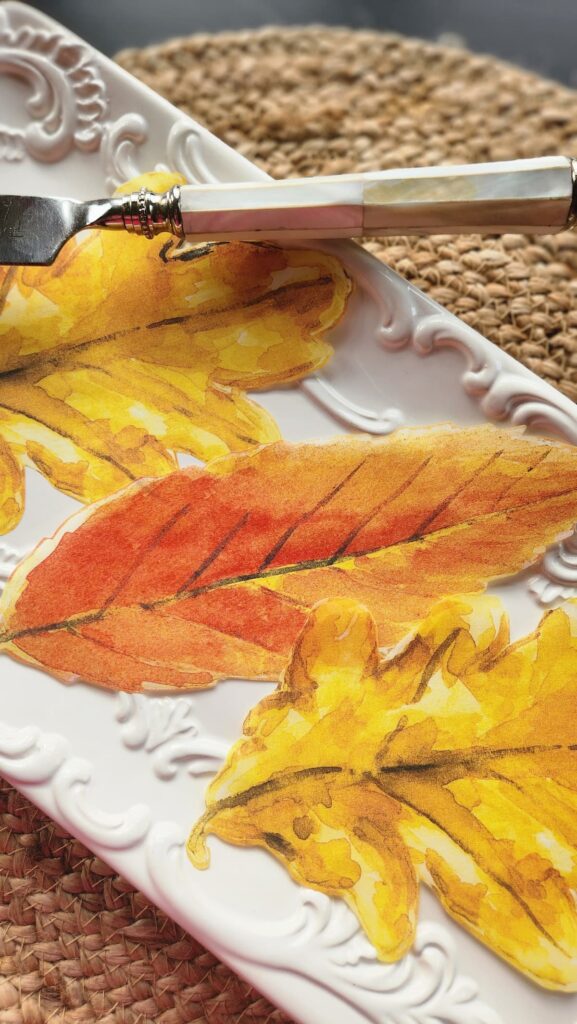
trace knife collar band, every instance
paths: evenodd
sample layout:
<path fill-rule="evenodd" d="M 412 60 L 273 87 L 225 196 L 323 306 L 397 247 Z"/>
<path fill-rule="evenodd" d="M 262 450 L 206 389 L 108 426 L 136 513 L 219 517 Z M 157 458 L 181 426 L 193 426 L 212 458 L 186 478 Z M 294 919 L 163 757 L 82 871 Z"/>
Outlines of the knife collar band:
<path fill-rule="evenodd" d="M 151 192 L 144 187 L 137 192 L 121 197 L 121 209 L 124 226 L 129 232 L 140 235 L 150 239 L 161 233 L 171 233 L 180 237 L 184 236 L 180 206 L 180 188 L 178 184 L 163 194 Z"/>

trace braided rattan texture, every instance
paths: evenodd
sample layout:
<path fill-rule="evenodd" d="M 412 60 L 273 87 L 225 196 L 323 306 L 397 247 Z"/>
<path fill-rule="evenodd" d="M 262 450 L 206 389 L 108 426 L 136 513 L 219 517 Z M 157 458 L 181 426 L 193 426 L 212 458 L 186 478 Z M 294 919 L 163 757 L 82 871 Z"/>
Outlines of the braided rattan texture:
<path fill-rule="evenodd" d="M 0 1024 L 180 1024 L 283 1024 L 288 1019 L 272 1006 L 93 855 L 54 824 L 9 785 L 0 779 Z"/>
<path fill-rule="evenodd" d="M 498 159 L 554 153 L 577 155 L 577 97 L 571 91 L 490 59 L 384 34 L 310 28 L 200 36 L 118 56 L 122 65 L 275 176 L 333 173 L 427 163 Z M 0 1024 L 202 1024 L 279 1024 L 286 1019 L 79 844 L 69 839 L 9 786 L 0 782 Z M 466 237 L 370 242 L 371 250 L 436 299 L 572 397 L 577 398 L 577 236 L 566 235 L 543 239 Z"/>
<path fill-rule="evenodd" d="M 572 91 L 491 59 L 392 35 L 313 27 L 194 37 L 145 50 L 124 52 L 119 58 L 122 65 L 276 177 L 357 171 L 432 163 L 475 161 L 553 154 L 577 155 L 577 97 Z M 577 234 L 545 238 L 480 238 L 392 239 L 368 244 L 372 251 L 437 300 L 568 394 L 577 400 Z"/>

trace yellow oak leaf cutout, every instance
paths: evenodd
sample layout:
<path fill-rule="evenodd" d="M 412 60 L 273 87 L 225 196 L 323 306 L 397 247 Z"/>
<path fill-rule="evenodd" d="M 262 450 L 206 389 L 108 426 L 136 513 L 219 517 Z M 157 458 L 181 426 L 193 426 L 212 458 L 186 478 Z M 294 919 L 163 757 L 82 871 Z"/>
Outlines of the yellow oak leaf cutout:
<path fill-rule="evenodd" d="M 344 312 L 351 284 L 339 261 L 325 253 L 245 243 L 198 246 L 178 245 L 165 234 L 150 242 L 124 233 L 93 230 L 68 243 L 52 267 L 0 268 L 0 534 L 14 528 L 23 511 L 23 467 L 35 466 L 55 487 L 85 503 L 101 499 L 140 477 L 161 477 L 175 469 L 177 451 L 205 460 L 275 440 L 280 435 L 272 416 L 247 398 L 243 392 L 293 381 L 323 366 L 333 350 L 324 335 Z M 143 184 L 160 192 L 183 179 L 173 174 L 152 173 L 131 181 L 119 191 L 131 191 Z"/>
<path fill-rule="evenodd" d="M 300 637 L 283 683 L 248 715 L 241 738 L 207 791 L 207 810 L 190 835 L 189 854 L 196 867 L 208 866 L 207 836 L 212 833 L 233 844 L 264 847 L 276 856 L 298 883 L 344 899 L 355 912 L 383 961 L 394 961 L 409 950 L 415 933 L 419 881 L 430 885 L 450 915 L 511 964 L 546 988 L 577 990 L 577 780 L 577 603 L 571 602 L 545 615 L 534 633 L 510 645 L 508 619 L 498 599 L 486 596 L 447 599 L 437 604 L 422 624 L 384 657 L 380 657 L 374 620 L 363 605 L 348 599 L 332 599 L 316 605 Z"/>

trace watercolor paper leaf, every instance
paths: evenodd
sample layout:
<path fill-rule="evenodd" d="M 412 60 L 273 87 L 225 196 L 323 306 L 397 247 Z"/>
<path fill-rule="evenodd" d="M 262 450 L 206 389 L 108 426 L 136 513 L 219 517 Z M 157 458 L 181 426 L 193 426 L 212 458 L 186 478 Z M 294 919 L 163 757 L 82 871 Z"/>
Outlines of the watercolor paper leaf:
<path fill-rule="evenodd" d="M 310 614 L 282 686 L 250 712 L 241 738 L 208 790 L 205 813 L 191 834 L 188 851 L 196 867 L 208 866 L 207 836 L 213 834 L 232 844 L 264 847 L 280 860 L 297 882 L 345 900 L 356 914 L 383 961 L 396 960 L 409 950 L 414 938 L 419 881 L 429 884 L 451 916 L 506 960 L 545 987 L 577 990 L 577 909 L 573 892 L 577 883 L 577 607 L 572 603 L 545 615 L 536 632 L 510 646 L 507 617 L 496 598 L 447 598 L 386 658 L 380 661 L 375 621 L 365 607 L 345 598 L 321 602 Z"/>
<path fill-rule="evenodd" d="M 324 253 L 244 243 L 199 246 L 177 245 L 165 234 L 151 242 L 122 233 L 93 230 L 69 242 L 52 267 L 0 268 L 0 534 L 14 528 L 23 510 L 23 467 L 34 466 L 56 487 L 83 502 L 97 501 L 141 477 L 160 477 L 176 469 L 175 453 L 184 452 L 203 460 L 275 440 L 280 434 L 270 414 L 247 398 L 244 392 L 296 380 L 321 367 L 333 351 L 324 336 L 344 312 L 351 284 L 338 260 Z M 175 175 L 154 173 L 130 182 L 120 191 L 131 191 L 144 184 L 159 191 L 182 179 Z"/>
<path fill-rule="evenodd" d="M 18 658 L 37 664 L 62 678 L 77 677 L 112 688 L 205 687 L 224 677 L 279 680 L 311 607 L 320 599 L 337 596 L 362 600 L 376 618 L 381 646 L 391 646 L 425 615 L 436 600 L 449 594 L 481 591 L 489 580 L 518 571 L 574 523 L 577 511 L 577 449 L 486 425 L 462 430 L 450 426 L 401 432 L 386 439 L 343 437 L 329 443 L 268 445 L 253 453 L 227 456 L 203 469 L 189 468 L 159 480 L 143 481 L 68 521 L 56 537 L 45 542 L 16 570 L 1 599 L 0 646 Z"/>

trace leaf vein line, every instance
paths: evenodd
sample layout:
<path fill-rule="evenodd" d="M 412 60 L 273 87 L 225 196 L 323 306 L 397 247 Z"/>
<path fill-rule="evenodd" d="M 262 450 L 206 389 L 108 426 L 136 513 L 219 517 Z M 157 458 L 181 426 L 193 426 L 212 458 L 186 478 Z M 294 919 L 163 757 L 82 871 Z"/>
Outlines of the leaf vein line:
<path fill-rule="evenodd" d="M 539 920 L 529 905 L 523 898 L 505 878 L 488 864 L 479 864 L 478 855 L 461 838 L 457 839 L 452 836 L 442 824 L 431 812 L 422 810 L 419 806 L 404 795 L 398 795 L 393 792 L 392 797 L 410 809 L 416 814 L 428 821 L 444 835 L 450 837 L 461 850 L 471 857 L 473 861 L 491 880 L 504 889 L 523 910 L 539 932 L 557 949 L 566 955 L 566 950 L 545 927 Z M 483 832 L 491 836 L 487 829 L 483 827 Z M 476 825 L 480 824 L 474 819 Z"/>
<path fill-rule="evenodd" d="M 111 465 L 125 476 L 133 483 L 139 478 L 109 454 L 79 440 L 72 432 L 66 431 L 59 426 L 57 427 L 25 409 L 21 409 L 16 406 L 12 406 L 0 398 L 0 408 L 5 410 L 15 415 L 19 415 L 46 428 L 50 432 L 69 440 L 80 449 Z"/>
<path fill-rule="evenodd" d="M 192 506 L 189 502 L 177 509 L 169 519 L 159 528 L 148 542 L 138 552 L 132 565 L 113 590 L 102 606 L 102 613 L 105 614 L 106 610 L 114 603 L 132 579 L 144 560 L 156 550 L 162 541 L 180 521 L 190 513 Z"/>
<path fill-rule="evenodd" d="M 374 507 L 371 511 L 347 536 L 332 556 L 334 562 L 345 555 L 346 550 L 359 534 L 382 510 L 402 496 L 416 480 L 426 468 L 434 457 L 430 455 L 421 462 L 414 472 L 407 477 L 392 494 L 388 495 Z"/>
<path fill-rule="evenodd" d="M 491 455 L 481 467 L 476 469 L 471 476 L 464 480 L 457 489 L 439 503 L 425 518 L 414 531 L 411 536 L 416 538 L 422 535 L 423 531 L 432 525 L 437 518 L 451 506 L 455 501 L 477 478 L 494 464 L 500 457 L 503 453 L 503 449 L 495 451 Z"/>
<path fill-rule="evenodd" d="M 330 558 L 308 560 L 283 566 L 254 571 L 223 578 L 181 593 L 168 595 L 151 602 L 141 602 L 139 606 L 148 611 L 166 606 L 180 600 L 193 598 L 215 590 L 309 570 L 324 568 L 339 569 Z M 358 559 L 409 544 L 427 543 L 463 530 L 472 524 L 485 524 L 520 510 L 516 506 L 509 509 L 499 509 L 477 516 L 473 519 L 438 530 L 433 534 L 422 537 L 412 537 L 388 546 L 381 546 L 365 550 L 346 556 L 347 559 Z M 93 610 L 67 619 L 12 631 L 0 632 L 0 644 L 6 644 L 17 640 L 21 637 L 55 631 L 71 624 L 94 621 L 101 617 L 101 610 Z M 525 502 L 521 510 L 540 505 L 571 494 L 575 494 L 577 488 L 573 486 L 544 497 L 539 496 L 533 500 Z"/>
<path fill-rule="evenodd" d="M 218 558 L 232 541 L 242 530 L 247 523 L 250 517 L 250 512 L 246 511 L 233 525 L 229 530 L 219 541 L 200 564 L 178 589 L 177 595 L 185 595 L 192 583 L 197 581 L 200 577 Z"/>
<path fill-rule="evenodd" d="M 490 761 L 494 758 L 519 755 L 531 756 L 537 753 L 549 753 L 559 750 L 577 751 L 577 744 L 568 745 L 560 744 L 547 745 L 543 744 L 517 748 L 473 748 L 473 752 L 464 757 L 462 751 L 441 752 L 438 757 L 422 763 L 397 764 L 379 767 L 376 772 L 340 766 L 312 766 L 277 775 L 261 783 L 256 784 L 237 794 L 217 801 L 210 810 L 215 814 L 222 810 L 243 806 L 256 796 L 280 791 L 308 778 L 326 775 L 337 775 L 341 778 L 350 778 L 360 782 L 374 782 L 386 793 L 385 785 L 382 776 L 400 775 L 428 772 L 432 775 L 448 767 L 460 767 L 465 772 L 481 761 Z M 403 803 L 402 797 L 394 797 Z"/>
<path fill-rule="evenodd" d="M 139 324 L 129 328 L 124 328 L 93 338 L 88 338 L 74 343 L 57 346 L 47 351 L 34 354 L 22 360 L 21 365 L 0 372 L 0 380 L 13 378 L 52 365 L 59 365 L 61 361 L 72 362 L 68 357 L 85 350 L 132 336 L 146 330 L 152 331 L 168 326 L 188 323 L 194 331 L 196 321 L 201 331 L 211 330 L 211 320 L 215 321 L 214 326 L 221 326 L 222 317 L 237 312 L 273 301 L 283 294 L 326 285 L 332 282 L 331 275 L 324 275 L 310 281 L 298 281 L 290 282 L 272 291 L 267 291 L 248 300 L 204 311 L 200 310 L 163 320 Z"/>
<path fill-rule="evenodd" d="M 437 668 L 441 662 L 445 654 L 451 647 L 461 632 L 461 628 L 455 628 L 445 639 L 442 643 L 438 645 L 429 659 L 422 672 L 420 680 L 410 703 L 418 703 L 421 699 L 425 692 L 429 682 Z"/>
<path fill-rule="evenodd" d="M 348 482 L 353 479 L 368 461 L 371 456 L 366 456 L 351 470 L 329 491 L 321 497 L 313 507 L 306 511 L 289 527 L 285 531 L 269 551 L 259 566 L 261 572 L 267 568 L 297 529 L 312 518 L 317 512 L 326 507 L 333 498 L 344 489 Z"/>

